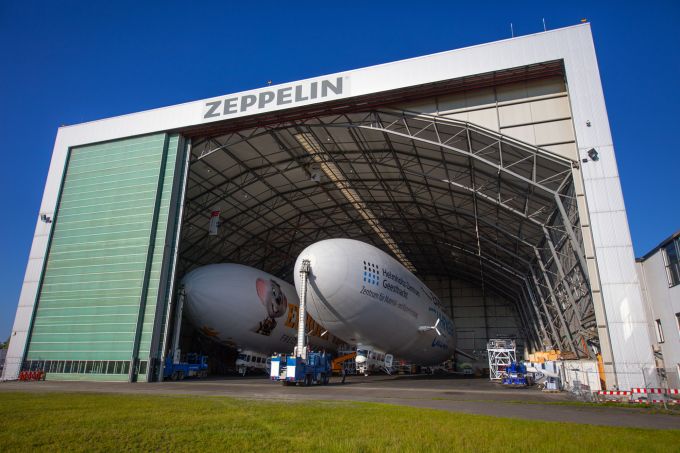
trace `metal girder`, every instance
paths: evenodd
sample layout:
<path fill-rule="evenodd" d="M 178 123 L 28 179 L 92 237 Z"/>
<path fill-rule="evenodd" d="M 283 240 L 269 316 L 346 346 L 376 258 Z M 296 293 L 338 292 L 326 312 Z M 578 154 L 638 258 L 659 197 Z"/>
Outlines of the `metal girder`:
<path fill-rule="evenodd" d="M 554 341 L 548 341 L 550 337 L 550 333 L 546 329 L 539 309 L 536 303 L 533 291 L 526 277 L 523 278 L 522 293 L 525 301 L 529 301 L 530 305 L 534 310 L 535 315 L 534 318 L 538 322 L 538 326 L 541 329 L 536 332 L 541 344 L 545 346 L 548 342 L 552 348 Z M 540 334 L 542 334 L 544 338 L 540 339 Z"/>
<path fill-rule="evenodd" d="M 583 250 L 574 230 L 579 224 L 577 216 L 572 223 L 572 170 L 578 163 L 470 123 L 402 112 L 368 111 L 290 121 L 196 141 L 193 168 L 210 168 L 212 176 L 196 171 L 190 180 L 198 190 L 189 198 L 185 221 L 195 229 L 184 229 L 183 258 L 195 265 L 211 260 L 242 256 L 267 243 L 267 249 L 252 256 L 252 262 L 278 274 L 289 271 L 294 253 L 316 238 L 343 235 L 359 237 L 379 245 L 365 218 L 354 213 L 352 204 L 339 195 L 337 185 L 330 181 L 313 182 L 299 177 L 311 162 L 326 162 L 335 166 L 343 187 L 352 187 L 370 207 L 385 216 L 382 222 L 395 238 L 429 272 L 437 268 L 459 269 L 465 262 L 467 278 L 513 301 L 534 345 L 549 343 L 562 349 L 568 344 L 578 354 L 582 354 L 572 335 L 584 332 L 592 304 Z M 213 238 L 204 231 L 207 210 L 217 203 L 227 204 L 230 217 L 224 220 L 229 232 Z M 311 133 L 320 144 L 315 157 L 303 152 L 292 136 L 301 133 Z M 448 245 L 464 253 L 466 258 L 454 265 L 444 253 Z M 568 307 L 564 313 L 557 292 L 568 297 Z M 248 193 L 253 199 L 246 202 L 237 198 L 238 193 Z M 572 282 L 581 282 L 579 288 L 571 288 Z"/>
<path fill-rule="evenodd" d="M 533 269 L 531 269 L 531 275 L 533 283 L 533 287 L 543 309 L 543 312 L 546 317 L 546 321 L 547 323 L 553 338 L 560 350 L 564 350 L 564 344 L 561 335 L 559 335 L 555 327 L 555 321 L 547 308 L 546 299 L 543 295 L 535 273 Z"/>
<path fill-rule="evenodd" d="M 554 262 L 558 270 L 561 285 L 565 290 L 571 303 L 571 305 L 578 319 L 579 325 L 580 327 L 582 324 L 582 320 L 579 312 L 577 308 L 576 300 L 573 295 L 570 287 L 566 283 L 566 276 L 564 272 L 563 268 L 549 234 L 545 227 L 544 230 L 546 237 L 546 241 L 553 257 Z"/>
<path fill-rule="evenodd" d="M 565 319 L 552 285 L 548 276 L 537 248 L 534 249 L 534 250 L 545 281 L 549 291 L 550 296 L 550 300 L 557 313 L 560 322 L 562 326 L 562 329 L 568 339 L 573 352 L 580 358 L 579 350 L 580 351 L 574 339 L 568 324 Z"/>

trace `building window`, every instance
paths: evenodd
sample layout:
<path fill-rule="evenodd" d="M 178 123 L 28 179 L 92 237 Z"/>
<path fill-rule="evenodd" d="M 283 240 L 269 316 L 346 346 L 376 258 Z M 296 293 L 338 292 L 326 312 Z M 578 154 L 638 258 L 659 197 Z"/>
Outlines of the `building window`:
<path fill-rule="evenodd" d="M 660 319 L 655 320 L 656 329 L 657 341 L 659 343 L 664 343 L 664 338 L 663 331 Z"/>
<path fill-rule="evenodd" d="M 23 370 L 30 371 L 43 371 L 47 373 L 75 373 L 106 374 L 128 374 L 130 361 L 62 361 L 24 361 Z M 140 374 L 145 374 L 147 370 L 147 362 L 143 361 L 138 364 Z"/>
<path fill-rule="evenodd" d="M 674 286 L 680 284 L 680 260 L 678 251 L 678 247 L 680 243 L 680 240 L 676 239 L 664 246 L 664 258 L 669 285 L 670 286 Z"/>

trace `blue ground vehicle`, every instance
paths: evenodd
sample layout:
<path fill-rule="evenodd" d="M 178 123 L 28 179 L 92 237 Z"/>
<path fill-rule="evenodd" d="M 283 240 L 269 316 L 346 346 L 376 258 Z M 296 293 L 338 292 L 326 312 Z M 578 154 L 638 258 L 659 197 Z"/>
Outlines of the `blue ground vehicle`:
<path fill-rule="evenodd" d="M 207 356 L 195 353 L 188 353 L 184 362 L 173 363 L 173 357 L 171 356 L 166 357 L 165 365 L 163 371 L 163 379 L 182 380 L 186 377 L 207 377 L 208 363 L 207 364 L 208 357 Z"/>
<path fill-rule="evenodd" d="M 330 354 L 323 352 L 311 352 L 306 344 L 307 335 L 305 329 L 305 319 L 307 283 L 310 267 L 310 260 L 303 260 L 300 272 L 301 281 L 300 300 L 298 312 L 298 333 L 297 344 L 292 355 L 276 354 L 271 358 L 270 377 L 272 381 L 279 381 L 286 385 L 301 383 L 308 386 L 314 383 L 327 385 L 332 372 L 332 363 Z"/>
<path fill-rule="evenodd" d="M 318 384 L 326 385 L 329 381 L 332 371 L 331 355 L 325 353 L 309 352 L 306 360 L 300 357 L 288 356 L 280 354 L 274 355 L 271 360 L 271 365 L 270 378 L 274 381 L 279 381 L 286 385 L 300 383 L 305 385 Z"/>
<path fill-rule="evenodd" d="M 531 384 L 527 376 L 527 371 L 525 366 L 521 363 L 517 362 L 513 362 L 507 367 L 505 371 L 505 375 L 502 379 L 501 383 L 506 386 L 511 387 L 525 387 Z"/>

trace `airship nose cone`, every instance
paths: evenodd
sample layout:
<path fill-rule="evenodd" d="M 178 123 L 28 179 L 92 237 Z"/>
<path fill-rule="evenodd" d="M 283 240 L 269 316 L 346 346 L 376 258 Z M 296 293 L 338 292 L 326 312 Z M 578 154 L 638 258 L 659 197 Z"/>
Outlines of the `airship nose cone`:
<path fill-rule="evenodd" d="M 347 279 L 349 263 L 348 257 L 346 251 L 337 240 L 324 240 L 311 245 L 302 251 L 296 260 L 294 277 L 297 291 L 300 295 L 301 284 L 300 271 L 303 260 L 309 260 L 311 271 L 309 277 L 309 285 L 326 296 L 326 297 L 331 298 L 341 291 Z M 323 279 L 317 279 L 316 276 L 323 276 Z"/>
<path fill-rule="evenodd" d="M 220 265 L 210 265 L 201 267 L 190 272 L 182 279 L 185 295 L 185 310 L 190 319 L 202 319 L 212 309 L 212 305 L 215 304 L 215 297 L 210 292 L 220 293 L 223 285 L 224 277 L 219 273 L 224 272 Z"/>
<path fill-rule="evenodd" d="M 221 286 L 220 283 L 224 278 L 220 274 L 223 270 L 217 265 L 207 265 L 194 270 L 189 273 L 183 278 L 182 283 L 185 293 L 188 298 L 193 300 L 202 297 L 202 292 L 206 289 L 215 287 L 217 285 Z"/>

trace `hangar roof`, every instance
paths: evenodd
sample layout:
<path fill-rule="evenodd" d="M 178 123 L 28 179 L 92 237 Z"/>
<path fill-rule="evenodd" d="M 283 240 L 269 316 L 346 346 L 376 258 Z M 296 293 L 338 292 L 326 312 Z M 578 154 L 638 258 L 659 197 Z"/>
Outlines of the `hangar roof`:
<path fill-rule="evenodd" d="M 347 112 L 270 122 L 246 129 L 194 137 L 180 253 L 184 269 L 213 262 L 237 261 L 291 280 L 294 261 L 303 247 L 323 238 L 349 237 L 369 242 L 391 254 L 418 275 L 441 275 L 468 280 L 516 302 L 532 340 L 588 357 L 586 342 L 595 340 L 594 317 L 580 242 L 572 169 L 576 162 L 470 123 L 385 108 Z M 223 225 L 217 237 L 207 234 L 212 210 L 220 210 Z"/>

